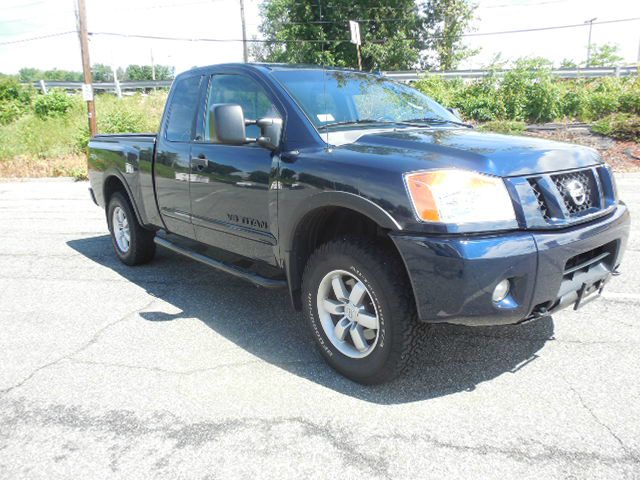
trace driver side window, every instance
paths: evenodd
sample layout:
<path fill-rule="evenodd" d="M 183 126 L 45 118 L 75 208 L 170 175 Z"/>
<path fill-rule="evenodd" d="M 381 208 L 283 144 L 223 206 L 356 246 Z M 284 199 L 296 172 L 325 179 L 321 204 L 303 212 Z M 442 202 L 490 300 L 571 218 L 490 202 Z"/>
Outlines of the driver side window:
<path fill-rule="evenodd" d="M 210 123 L 210 113 L 214 104 L 236 104 L 242 107 L 245 119 L 255 120 L 267 117 L 280 118 L 279 112 L 271 102 L 264 90 L 259 84 L 249 77 L 235 74 L 219 74 L 212 77 L 209 88 L 205 124 L 205 141 L 210 141 L 214 137 Z M 255 124 L 246 127 L 246 133 L 248 137 L 256 138 L 260 136 L 260 130 Z"/>

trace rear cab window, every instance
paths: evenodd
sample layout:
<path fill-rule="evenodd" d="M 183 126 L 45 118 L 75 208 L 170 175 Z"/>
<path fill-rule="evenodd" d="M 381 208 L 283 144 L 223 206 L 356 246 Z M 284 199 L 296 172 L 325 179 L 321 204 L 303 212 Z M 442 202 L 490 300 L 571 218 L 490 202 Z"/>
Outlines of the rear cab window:
<path fill-rule="evenodd" d="M 192 140 L 195 116 L 197 110 L 200 91 L 200 84 L 202 76 L 192 76 L 176 80 L 174 87 L 174 92 L 171 98 L 171 104 L 169 110 L 168 119 L 166 125 L 166 136 L 167 140 L 175 142 L 188 142 Z"/>

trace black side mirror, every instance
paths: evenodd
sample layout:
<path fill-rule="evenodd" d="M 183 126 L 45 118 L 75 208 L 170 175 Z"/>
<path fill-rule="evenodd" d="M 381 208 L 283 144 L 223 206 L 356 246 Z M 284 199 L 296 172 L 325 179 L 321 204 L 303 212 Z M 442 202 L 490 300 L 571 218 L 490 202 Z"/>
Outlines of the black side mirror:
<path fill-rule="evenodd" d="M 255 122 L 261 131 L 261 136 L 256 140 L 259 145 L 270 150 L 275 150 L 279 147 L 282 131 L 283 121 L 279 118 L 263 118 Z"/>
<path fill-rule="evenodd" d="M 213 143 L 233 145 L 241 145 L 254 142 L 263 147 L 272 150 L 276 150 L 279 146 L 282 133 L 282 119 L 278 118 L 263 118 L 257 121 L 245 119 L 242 107 L 236 104 L 218 104 L 213 105 L 209 113 L 209 120 L 210 138 Z M 247 138 L 246 133 L 246 125 L 256 125 L 260 128 L 261 134 L 257 139 L 253 138 Z"/>
<path fill-rule="evenodd" d="M 247 143 L 244 114 L 241 106 L 233 104 L 218 104 L 213 105 L 209 113 L 209 121 L 210 137 L 213 143 L 240 145 Z"/>

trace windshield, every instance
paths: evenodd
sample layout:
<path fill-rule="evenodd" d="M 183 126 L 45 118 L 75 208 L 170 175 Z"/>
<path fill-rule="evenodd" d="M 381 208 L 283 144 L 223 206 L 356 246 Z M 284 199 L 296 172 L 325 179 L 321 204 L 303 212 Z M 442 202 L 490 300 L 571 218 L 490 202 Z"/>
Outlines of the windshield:
<path fill-rule="evenodd" d="M 293 97 L 318 129 L 339 128 L 359 128 L 368 124 L 375 127 L 386 124 L 393 125 L 397 123 L 425 120 L 439 122 L 457 122 L 461 121 L 439 104 L 417 90 L 402 84 L 396 83 L 379 76 L 349 71 L 323 70 L 277 70 L 272 73 Z"/>

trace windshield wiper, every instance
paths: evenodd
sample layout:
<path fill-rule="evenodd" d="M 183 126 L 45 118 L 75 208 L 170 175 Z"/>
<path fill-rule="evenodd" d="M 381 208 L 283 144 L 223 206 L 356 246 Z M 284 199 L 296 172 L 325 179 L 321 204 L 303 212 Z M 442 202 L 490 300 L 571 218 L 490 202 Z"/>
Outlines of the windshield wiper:
<path fill-rule="evenodd" d="M 337 126 L 357 125 L 364 124 L 386 124 L 397 123 L 393 122 L 384 120 L 364 119 L 360 119 L 356 120 L 344 121 L 329 123 L 321 126 L 318 128 L 325 128 Z"/>
<path fill-rule="evenodd" d="M 412 119 L 402 121 L 397 123 L 410 124 L 424 123 L 429 124 L 451 124 L 460 126 L 468 128 L 473 128 L 472 124 L 467 124 L 467 123 L 444 119 L 436 118 L 418 118 Z"/>

